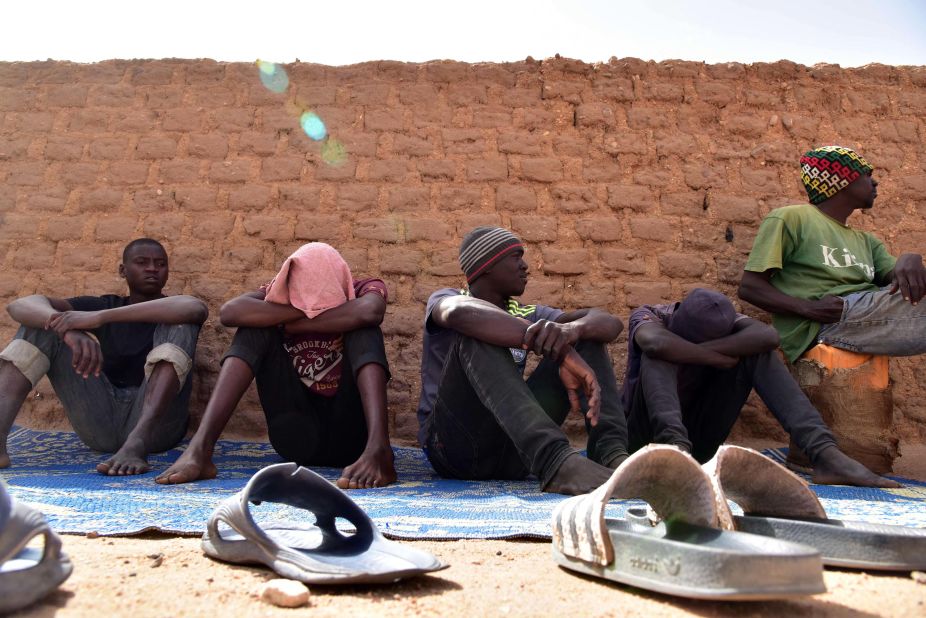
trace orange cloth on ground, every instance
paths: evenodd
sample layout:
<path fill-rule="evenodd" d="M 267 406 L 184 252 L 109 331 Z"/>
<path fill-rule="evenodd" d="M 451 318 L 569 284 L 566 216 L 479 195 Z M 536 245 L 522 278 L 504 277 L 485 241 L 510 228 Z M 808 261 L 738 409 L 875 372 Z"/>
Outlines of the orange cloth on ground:
<path fill-rule="evenodd" d="M 290 305 L 299 309 L 310 319 L 327 310 L 338 306 L 355 298 L 355 294 L 352 277 L 349 267 L 336 249 L 324 243 L 314 242 L 303 245 L 284 261 L 280 271 L 266 287 L 265 301 Z"/>

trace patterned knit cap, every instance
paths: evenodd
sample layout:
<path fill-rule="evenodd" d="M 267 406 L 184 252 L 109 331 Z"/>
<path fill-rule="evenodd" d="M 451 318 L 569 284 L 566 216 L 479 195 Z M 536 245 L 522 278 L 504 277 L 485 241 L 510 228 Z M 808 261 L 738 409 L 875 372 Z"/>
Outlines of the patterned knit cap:
<path fill-rule="evenodd" d="M 461 244 L 459 256 L 460 265 L 467 278 L 467 284 L 471 283 L 482 274 L 493 264 L 512 251 L 523 247 L 522 242 L 507 229 L 496 227 L 477 227 L 465 236 Z"/>
<path fill-rule="evenodd" d="M 801 170 L 801 178 L 812 204 L 816 205 L 830 198 L 862 175 L 870 172 L 874 169 L 863 157 L 851 149 L 836 145 L 821 147 L 811 150 L 804 154 L 800 160 Z"/>

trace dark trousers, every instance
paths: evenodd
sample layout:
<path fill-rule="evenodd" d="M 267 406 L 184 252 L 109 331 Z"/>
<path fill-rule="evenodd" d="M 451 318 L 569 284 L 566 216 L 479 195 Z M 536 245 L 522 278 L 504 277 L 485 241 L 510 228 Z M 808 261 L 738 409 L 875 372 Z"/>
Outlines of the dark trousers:
<path fill-rule="evenodd" d="M 465 479 L 521 479 L 532 473 L 537 476 L 543 488 L 554 475 L 565 458 L 575 452 L 560 427 L 570 409 L 567 394 L 558 374 L 559 364 L 544 358 L 528 379 L 524 380 L 508 349 L 457 334 L 444 366 L 434 407 L 426 422 L 426 450 L 432 466 L 441 476 Z M 603 344 L 588 341 L 577 344 L 576 350 L 594 371 L 602 390 L 600 417 L 596 428 L 587 424 L 589 458 L 602 464 L 627 451 L 627 436 L 625 420 L 612 365 Z"/>
<path fill-rule="evenodd" d="M 343 334 L 343 366 L 337 393 L 330 397 L 314 393 L 300 380 L 289 355 L 283 347 L 283 333 L 278 327 L 264 328 L 239 328 L 225 357 L 233 356 L 244 360 L 254 372 L 260 401 L 267 421 L 270 442 L 276 451 L 286 460 L 309 466 L 344 466 L 355 462 L 365 448 L 368 434 L 361 397 L 356 381 L 357 372 L 365 365 L 372 362 L 383 366 L 389 376 L 382 332 L 376 327 L 360 329 Z"/>
<path fill-rule="evenodd" d="M 774 351 L 741 358 L 737 366 L 726 370 L 704 366 L 678 365 L 644 355 L 641 360 L 641 378 L 635 390 L 627 413 L 630 450 L 635 451 L 652 442 L 678 445 L 689 449 L 696 460 L 703 463 L 711 459 L 720 445 L 725 441 L 753 387 L 782 426 L 813 461 L 823 449 L 836 444 L 834 437 L 820 415 L 801 390 Z"/>

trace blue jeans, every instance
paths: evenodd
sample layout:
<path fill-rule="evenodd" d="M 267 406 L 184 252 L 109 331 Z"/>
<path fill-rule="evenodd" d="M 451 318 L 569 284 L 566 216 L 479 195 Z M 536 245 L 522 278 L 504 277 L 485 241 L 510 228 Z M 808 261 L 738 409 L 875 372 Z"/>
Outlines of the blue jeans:
<path fill-rule="evenodd" d="M 433 467 L 441 476 L 466 479 L 522 479 L 532 473 L 538 477 L 542 489 L 550 481 L 566 458 L 575 452 L 560 427 L 569 412 L 568 396 L 558 374 L 559 364 L 544 358 L 525 382 L 508 349 L 457 334 L 444 367 L 434 408 L 425 422 L 426 452 Z M 596 427 L 585 426 L 589 436 L 587 450 L 589 459 L 604 464 L 627 452 L 626 422 L 613 369 L 604 344 L 582 340 L 575 349 L 595 373 L 601 389 L 601 404 L 599 421 Z"/>
<path fill-rule="evenodd" d="M 34 367 L 48 368 L 45 372 L 64 408 L 74 430 L 83 442 L 92 449 L 103 452 L 114 452 L 119 450 L 141 417 L 148 377 L 137 387 L 114 387 L 104 373 L 82 377 L 73 369 L 71 349 L 52 331 L 24 327 L 20 327 L 11 345 L 3 351 L 3 359 L 12 362 L 34 385 L 41 376 L 32 375 Z M 200 326 L 189 324 L 175 325 L 159 324 L 153 334 L 153 348 L 147 359 L 146 373 L 157 362 L 166 361 L 172 364 L 182 384 L 181 390 L 161 417 L 145 444 L 151 452 L 165 451 L 176 445 L 185 435 L 188 421 L 188 404 L 192 388 L 191 368 Z"/>
<path fill-rule="evenodd" d="M 816 342 L 855 352 L 891 356 L 908 356 L 926 353 L 926 299 L 915 306 L 904 300 L 900 292 L 889 294 L 888 287 L 877 291 L 859 292 L 845 296 L 842 316 L 839 322 L 822 325 Z"/>

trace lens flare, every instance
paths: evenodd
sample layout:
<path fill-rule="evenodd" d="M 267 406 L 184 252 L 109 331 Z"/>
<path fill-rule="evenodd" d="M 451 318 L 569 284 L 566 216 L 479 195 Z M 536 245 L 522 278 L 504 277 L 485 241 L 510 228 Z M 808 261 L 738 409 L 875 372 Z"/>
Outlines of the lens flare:
<path fill-rule="evenodd" d="M 347 152 L 343 144 L 334 138 L 328 138 L 322 145 L 320 151 L 322 161 L 330 165 L 339 165 L 345 162 L 347 158 Z"/>
<path fill-rule="evenodd" d="M 300 118 L 300 125 L 308 137 L 315 141 L 319 141 L 323 139 L 327 136 L 327 130 L 323 121 L 318 115 L 313 112 L 304 112 Z"/>
<path fill-rule="evenodd" d="M 262 84 L 269 90 L 275 93 L 282 93 L 286 91 L 289 85 L 289 79 L 284 68 L 280 65 L 275 63 L 257 60 L 257 65 L 259 69 L 259 74 Z"/>

